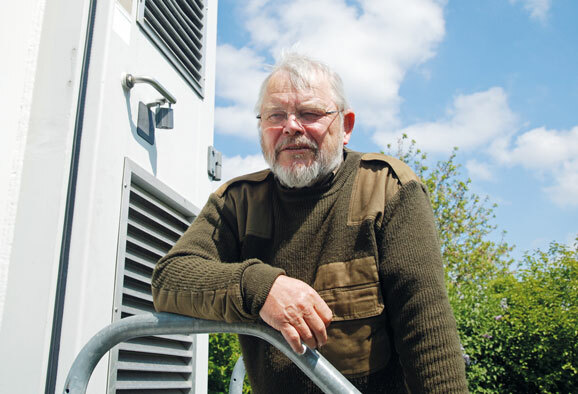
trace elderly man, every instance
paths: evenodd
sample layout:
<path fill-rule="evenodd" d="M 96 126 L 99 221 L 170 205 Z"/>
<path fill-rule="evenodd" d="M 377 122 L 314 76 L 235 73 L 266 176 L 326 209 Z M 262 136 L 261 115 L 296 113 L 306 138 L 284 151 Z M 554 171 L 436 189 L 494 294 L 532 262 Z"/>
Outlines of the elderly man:
<path fill-rule="evenodd" d="M 270 169 L 233 179 L 213 193 L 197 219 L 155 269 L 152 286 L 156 310 L 227 322 L 262 320 L 282 333 L 295 352 L 302 352 L 301 340 L 311 348 L 316 348 L 364 393 L 377 392 L 468 392 L 455 323 L 444 286 L 444 276 L 434 220 L 425 187 L 408 167 L 396 159 L 380 154 L 361 154 L 344 148 L 352 133 L 355 117 L 346 102 L 340 77 L 326 66 L 301 55 L 291 54 L 284 57 L 263 83 L 257 105 L 262 150 Z M 280 352 L 263 341 L 252 337 L 241 337 L 240 341 L 253 391 L 257 393 L 301 393 L 318 391 L 311 382 Z"/>

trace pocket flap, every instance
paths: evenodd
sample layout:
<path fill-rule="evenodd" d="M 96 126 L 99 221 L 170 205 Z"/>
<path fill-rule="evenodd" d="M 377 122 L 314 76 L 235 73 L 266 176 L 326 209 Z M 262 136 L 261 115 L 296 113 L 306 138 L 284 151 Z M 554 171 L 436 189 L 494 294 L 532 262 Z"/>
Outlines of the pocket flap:
<path fill-rule="evenodd" d="M 360 319 L 379 315 L 384 309 L 376 261 L 373 255 L 345 262 L 338 262 L 321 265 L 318 269 L 313 287 L 330 307 L 333 313 L 333 321 Z"/>

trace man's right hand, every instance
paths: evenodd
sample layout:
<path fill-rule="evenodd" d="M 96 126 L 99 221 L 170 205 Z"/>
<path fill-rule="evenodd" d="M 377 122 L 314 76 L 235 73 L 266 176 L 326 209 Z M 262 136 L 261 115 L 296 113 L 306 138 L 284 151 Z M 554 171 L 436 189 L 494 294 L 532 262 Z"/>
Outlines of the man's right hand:
<path fill-rule="evenodd" d="M 332 317 L 331 310 L 315 290 L 305 283 L 299 280 L 282 275 L 275 280 L 260 312 L 260 316 L 267 324 L 281 332 L 285 339 L 296 353 L 303 354 L 301 340 L 312 349 L 323 346 L 327 341 L 326 327 L 330 324 Z"/>

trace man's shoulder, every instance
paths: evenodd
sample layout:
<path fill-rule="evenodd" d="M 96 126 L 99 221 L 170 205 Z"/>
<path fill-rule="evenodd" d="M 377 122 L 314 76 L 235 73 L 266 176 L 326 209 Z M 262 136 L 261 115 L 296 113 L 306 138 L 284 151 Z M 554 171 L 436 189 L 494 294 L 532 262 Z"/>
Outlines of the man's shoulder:
<path fill-rule="evenodd" d="M 402 161 L 394 157 L 380 153 L 363 153 L 360 158 L 361 162 L 361 167 L 370 170 L 376 170 L 387 167 L 391 170 L 392 175 L 396 177 L 402 185 L 412 181 L 421 182 L 419 178 L 409 166 Z"/>
<path fill-rule="evenodd" d="M 384 154 L 376 153 L 366 153 L 359 156 L 359 169 L 353 186 L 348 215 L 348 225 L 358 225 L 369 218 L 373 218 L 380 227 L 381 222 L 386 204 L 394 198 L 394 197 L 403 186 L 413 181 L 420 182 L 419 178 L 415 174 L 410 167 L 398 159 Z"/>
<path fill-rule="evenodd" d="M 262 183 L 266 181 L 271 174 L 271 172 L 268 168 L 260 171 L 240 176 L 232 179 L 228 181 L 219 187 L 215 192 L 216 196 L 222 197 L 228 191 L 237 187 L 244 185 L 257 185 Z"/>

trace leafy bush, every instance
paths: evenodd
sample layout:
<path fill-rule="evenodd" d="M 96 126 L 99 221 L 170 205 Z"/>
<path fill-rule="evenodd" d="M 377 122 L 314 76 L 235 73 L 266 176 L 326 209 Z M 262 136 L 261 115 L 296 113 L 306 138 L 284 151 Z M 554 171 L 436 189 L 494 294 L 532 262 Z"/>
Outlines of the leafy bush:
<path fill-rule="evenodd" d="M 210 334 L 209 339 L 209 361 L 208 394 L 225 393 L 229 391 L 229 385 L 234 366 L 241 354 L 240 345 L 236 334 L 221 333 L 217 334 Z M 245 379 L 243 393 L 249 393 L 250 390 L 247 379 Z"/>
<path fill-rule="evenodd" d="M 578 304 L 578 240 L 573 248 L 555 243 L 545 252 L 540 250 L 526 256 L 518 271 L 505 274 L 490 280 L 483 286 L 465 284 L 450 295 L 468 364 L 467 371 L 471 391 L 481 393 L 503 392 L 508 393 L 578 393 Z"/>
<path fill-rule="evenodd" d="M 548 251 L 537 251 L 524 257 L 515 270 L 510 269 L 514 265 L 509 256 L 511 247 L 502 241 L 492 241 L 497 228 L 491 223 L 495 206 L 470 191 L 470 180 L 463 180 L 456 159 L 457 149 L 453 151 L 448 160 L 437 162 L 431 169 L 426 163 L 427 155 L 416 148 L 416 143 L 403 136 L 398 142 L 396 155 L 410 165 L 427 185 L 437 223 L 446 271 L 446 282 L 463 348 L 470 391 L 476 393 L 578 393 L 578 317 L 578 237 L 573 248 L 553 242 Z"/>

